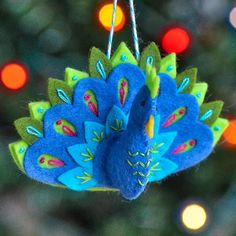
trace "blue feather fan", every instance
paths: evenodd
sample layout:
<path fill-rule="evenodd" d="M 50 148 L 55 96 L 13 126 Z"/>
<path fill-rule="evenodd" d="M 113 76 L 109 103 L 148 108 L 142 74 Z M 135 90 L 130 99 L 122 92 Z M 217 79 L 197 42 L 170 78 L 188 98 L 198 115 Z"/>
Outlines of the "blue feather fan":
<path fill-rule="evenodd" d="M 110 61 L 100 50 L 92 48 L 89 63 L 89 74 L 69 68 L 66 69 L 65 82 L 54 79 L 49 79 L 48 93 L 50 102 L 35 102 L 29 104 L 30 117 L 22 118 L 15 122 L 15 127 L 23 140 L 10 144 L 10 151 L 18 167 L 29 177 L 46 184 L 60 186 L 77 191 L 119 191 L 124 198 L 131 200 L 137 198 L 145 189 L 148 183 L 160 181 L 168 176 L 193 166 L 205 159 L 212 151 L 228 124 L 227 120 L 219 118 L 223 103 L 219 101 L 202 104 L 208 87 L 206 83 L 196 83 L 196 69 L 189 69 L 177 75 L 175 54 L 171 54 L 162 59 L 157 46 L 153 43 L 144 49 L 139 62 L 137 62 L 125 44 L 121 43 Z"/>

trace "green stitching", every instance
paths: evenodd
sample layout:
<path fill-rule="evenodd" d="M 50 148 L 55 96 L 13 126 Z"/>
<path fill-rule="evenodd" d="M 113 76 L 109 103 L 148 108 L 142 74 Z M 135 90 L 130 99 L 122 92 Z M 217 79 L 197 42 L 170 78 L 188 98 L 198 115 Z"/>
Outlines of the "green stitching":
<path fill-rule="evenodd" d="M 154 146 L 145 153 L 140 152 L 138 151 L 134 153 L 133 153 L 130 151 L 128 151 L 129 156 L 134 157 L 139 155 L 144 157 L 148 157 L 151 153 L 157 153 L 160 151 L 156 150 L 165 145 L 165 143 L 164 143 L 159 143 L 161 144 L 156 145 L 158 144 L 152 145 Z"/>
<path fill-rule="evenodd" d="M 92 176 L 88 173 L 85 171 L 82 173 L 86 176 L 76 176 L 77 179 L 80 179 L 84 181 L 82 182 L 80 182 L 80 184 L 84 184 L 88 182 L 92 179 Z"/>
<path fill-rule="evenodd" d="M 95 131 L 93 131 L 93 133 L 95 136 L 95 138 L 91 139 L 94 141 L 99 143 L 103 141 L 104 137 L 104 132 L 101 132 L 100 135 Z"/>
<path fill-rule="evenodd" d="M 111 129 L 117 132 L 121 131 L 123 127 L 123 121 L 121 120 L 120 122 L 117 118 L 116 120 L 116 127 L 112 126 L 110 126 Z"/>
<path fill-rule="evenodd" d="M 134 157 L 139 155 L 139 152 L 133 153 L 129 151 L 128 152 L 129 156 Z"/>
<path fill-rule="evenodd" d="M 130 160 L 127 159 L 128 164 L 132 167 L 135 167 L 139 165 L 144 168 L 147 166 L 142 162 L 139 161 L 135 163 L 131 163 Z M 150 164 L 149 163 L 149 165 L 150 165 Z"/>
<path fill-rule="evenodd" d="M 140 175 L 142 177 L 147 177 L 141 172 L 134 172 L 133 175 Z"/>
<path fill-rule="evenodd" d="M 146 185 L 140 181 L 142 180 L 138 179 L 139 186 L 140 185 L 143 187 Z"/>
<path fill-rule="evenodd" d="M 156 166 L 157 168 L 160 164 L 160 162 L 158 162 L 152 166 L 150 171 L 152 172 L 161 171 L 162 171 L 162 168 L 160 168 L 156 169 Z"/>
<path fill-rule="evenodd" d="M 94 159 L 94 155 L 93 154 L 88 147 L 87 149 L 86 147 L 87 154 L 85 153 L 81 153 L 81 156 L 88 158 L 83 160 L 85 162 L 86 162 L 90 161 Z"/>

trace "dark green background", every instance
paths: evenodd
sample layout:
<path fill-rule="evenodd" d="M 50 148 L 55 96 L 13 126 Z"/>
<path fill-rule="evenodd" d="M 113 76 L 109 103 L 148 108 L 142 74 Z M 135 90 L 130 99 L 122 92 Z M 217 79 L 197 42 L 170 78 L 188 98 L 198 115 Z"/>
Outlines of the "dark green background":
<path fill-rule="evenodd" d="M 28 115 L 27 106 L 28 102 L 46 99 L 47 77 L 63 78 L 64 68 L 68 66 L 83 70 L 87 69 L 87 57 L 90 47 L 95 46 L 105 50 L 107 46 L 108 34 L 98 25 L 96 15 L 97 6 L 106 1 L 87 0 L 0 0 L 0 66 L 12 60 L 18 60 L 27 64 L 30 74 L 30 80 L 27 86 L 17 93 L 10 93 L 0 87 L 0 235 L 22 235 L 26 236 L 43 235 L 107 235 L 111 236 L 130 235 L 177 236 L 189 234 L 178 226 L 178 208 L 187 201 L 198 201 L 208 208 L 210 217 L 208 228 L 200 235 L 209 236 L 236 236 L 236 158 L 234 150 L 227 151 L 222 145 L 223 140 L 210 157 L 200 165 L 177 175 L 169 178 L 160 184 L 153 184 L 138 200 L 130 202 L 121 199 L 117 193 L 76 193 L 46 186 L 32 181 L 18 171 L 9 154 L 7 146 L 18 138 L 12 124 L 14 120 L 22 116 Z M 136 4 L 138 28 L 142 48 L 150 41 L 159 41 L 162 32 L 165 27 L 178 23 L 188 28 L 192 35 L 192 44 L 190 50 L 179 57 L 179 71 L 193 65 L 199 67 L 199 80 L 208 82 L 210 87 L 207 97 L 208 100 L 221 99 L 225 101 L 224 116 L 230 116 L 236 113 L 236 31 L 228 22 L 229 10 L 236 5 L 235 1 L 215 0 L 137 0 Z M 115 35 L 114 48 L 122 41 L 127 42 L 132 49 L 132 45 L 129 17 L 125 29 Z M 119 1 L 126 6 L 128 1 Z"/>

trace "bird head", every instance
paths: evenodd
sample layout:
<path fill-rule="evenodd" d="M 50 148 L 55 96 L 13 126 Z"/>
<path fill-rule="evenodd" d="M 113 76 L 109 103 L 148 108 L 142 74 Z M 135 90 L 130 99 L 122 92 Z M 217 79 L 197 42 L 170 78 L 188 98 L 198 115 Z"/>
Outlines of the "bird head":
<path fill-rule="evenodd" d="M 160 79 L 156 72 L 156 69 L 151 66 L 152 65 L 147 65 L 146 72 L 146 85 L 142 87 L 136 96 L 133 103 L 131 110 L 129 124 L 136 127 L 145 128 L 145 131 L 149 139 L 153 138 L 154 132 L 154 117 L 156 113 L 156 97 L 158 96 L 160 83 Z"/>

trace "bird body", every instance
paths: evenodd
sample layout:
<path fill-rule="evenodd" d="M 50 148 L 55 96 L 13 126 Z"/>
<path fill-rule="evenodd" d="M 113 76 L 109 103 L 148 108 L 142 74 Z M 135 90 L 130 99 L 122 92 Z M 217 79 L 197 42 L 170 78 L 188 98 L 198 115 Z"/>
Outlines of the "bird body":
<path fill-rule="evenodd" d="M 67 68 L 65 82 L 53 79 L 49 79 L 49 102 L 38 102 L 29 104 L 31 117 L 21 118 L 15 122 L 16 129 L 23 140 L 10 145 L 10 151 L 18 167 L 31 178 L 47 184 L 61 186 L 77 191 L 85 191 L 118 190 L 124 198 L 131 200 L 137 198 L 145 189 L 148 183 L 157 182 L 172 174 L 193 166 L 205 159 L 211 152 L 228 124 L 227 120 L 219 117 L 223 103 L 219 101 L 202 104 L 207 88 L 206 83 L 196 83 L 196 69 L 190 69 L 176 75 L 176 59 L 173 53 L 162 59 L 157 47 L 153 42 L 144 50 L 138 63 L 125 44 L 122 43 L 109 61 L 104 54 L 96 48 L 92 49 L 89 64 L 90 74 L 72 69 Z M 128 61 L 122 61 L 124 57 Z"/>

